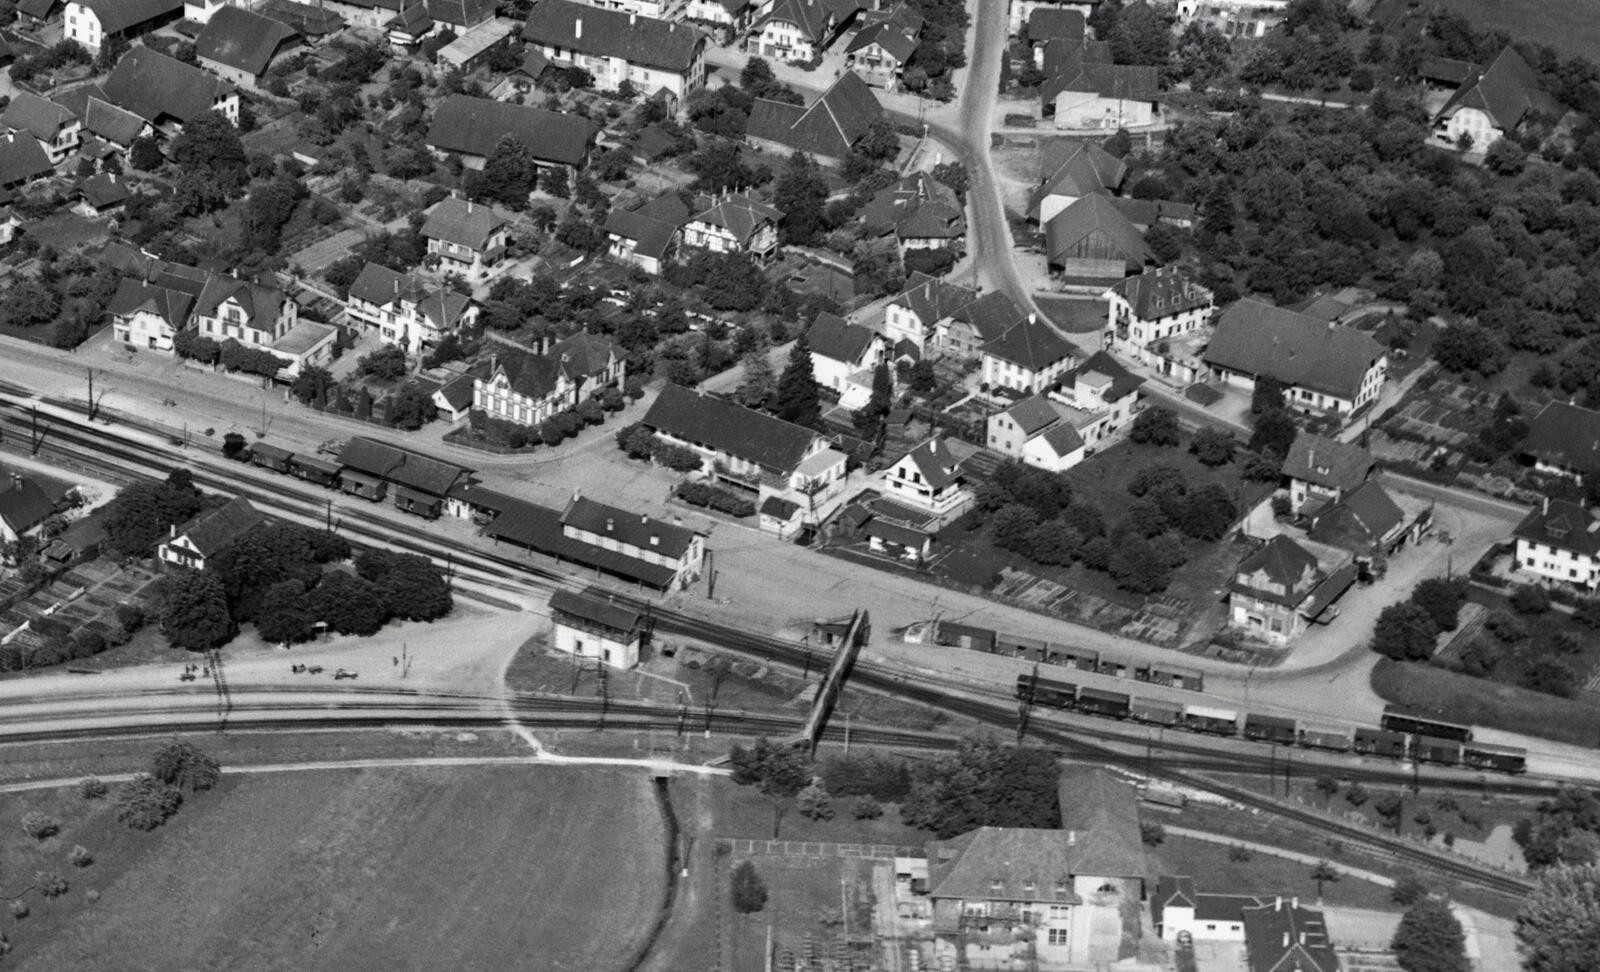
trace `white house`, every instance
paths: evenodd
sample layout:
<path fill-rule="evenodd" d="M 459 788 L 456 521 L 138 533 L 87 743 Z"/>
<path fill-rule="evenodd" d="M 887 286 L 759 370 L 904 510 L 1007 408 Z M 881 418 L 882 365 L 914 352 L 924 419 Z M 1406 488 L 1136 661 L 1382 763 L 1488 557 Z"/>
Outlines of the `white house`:
<path fill-rule="evenodd" d="M 1285 405 L 1300 411 L 1347 417 L 1379 398 L 1387 374 L 1388 352 L 1369 333 L 1333 324 L 1250 297 L 1237 302 L 1219 315 L 1203 359 L 1213 378 L 1245 390 L 1254 390 L 1257 378 L 1270 377 L 1286 385 Z"/>
<path fill-rule="evenodd" d="M 1175 942 L 1185 931 L 1194 942 L 1245 942 L 1244 909 L 1270 904 L 1274 898 L 1249 895 L 1209 894 L 1198 892 L 1193 878 L 1185 876 L 1162 876 L 1150 900 L 1153 920 L 1159 937 L 1165 942 Z"/>
<path fill-rule="evenodd" d="M 632 513 L 575 494 L 561 515 L 562 534 L 565 538 L 672 571 L 667 589 L 682 590 L 701 575 L 705 557 L 705 534 L 643 514 Z"/>
<path fill-rule="evenodd" d="M 204 569 L 209 559 L 216 556 L 251 529 L 265 520 L 265 516 L 253 507 L 247 499 L 238 496 L 222 506 L 198 515 L 181 526 L 172 525 L 168 538 L 157 547 L 157 559 L 164 564 L 195 569 Z"/>
<path fill-rule="evenodd" d="M 818 385 L 838 394 L 840 406 L 852 410 L 860 409 L 869 403 L 876 367 L 887 361 L 888 345 L 883 336 L 869 328 L 849 323 L 836 315 L 824 312 L 814 322 L 806 335 L 812 358 L 814 376 Z"/>
<path fill-rule="evenodd" d="M 123 278 L 106 308 L 112 320 L 115 340 L 132 346 L 171 353 L 176 333 L 187 326 L 194 304 L 204 286 L 204 274 L 193 280 L 187 268 L 168 266 L 153 280 Z"/>
<path fill-rule="evenodd" d="M 98 54 L 102 46 L 109 40 L 134 38 L 180 18 L 184 10 L 184 0 L 73 0 L 66 5 L 63 24 L 64 37 L 81 45 L 92 54 Z"/>
<path fill-rule="evenodd" d="M 476 378 L 473 387 L 473 406 L 492 418 L 528 427 L 535 426 L 556 414 L 573 408 L 594 393 L 608 386 L 620 387 L 626 379 L 626 359 L 624 349 L 602 336 L 581 332 L 554 343 L 545 354 L 509 353 L 495 355 L 487 378 Z"/>
<path fill-rule="evenodd" d="M 1465 145 L 1476 151 L 1485 151 L 1496 141 L 1514 133 L 1530 116 L 1542 116 L 1554 124 L 1564 112 L 1559 103 L 1541 88 L 1536 71 L 1510 46 L 1504 49 L 1487 70 L 1469 75 L 1433 117 L 1432 143 L 1446 147 Z"/>
<path fill-rule="evenodd" d="M 820 55 L 862 7 L 860 0 L 775 0 L 757 21 L 752 31 L 749 46 L 752 51 L 767 59 L 795 62 L 809 61 Z"/>
<path fill-rule="evenodd" d="M 491 208 L 452 196 L 441 200 L 428 211 L 421 233 L 426 240 L 429 255 L 437 259 L 441 273 L 457 273 L 470 284 L 480 283 L 503 268 L 508 238 L 507 221 Z"/>
<path fill-rule="evenodd" d="M 1190 279 L 1186 272 L 1176 267 L 1161 267 L 1122 280 L 1103 293 L 1109 308 L 1103 347 L 1123 358 L 1154 368 L 1159 372 L 1171 373 L 1170 351 L 1164 354 L 1162 344 L 1198 331 L 1208 323 L 1215 307 L 1213 292 Z"/>
<path fill-rule="evenodd" d="M 581 658 L 591 658 L 614 668 L 631 669 L 637 665 L 646 625 L 640 612 L 608 599 L 560 588 L 551 595 L 549 605 L 553 627 L 552 645 L 556 650 Z"/>
<path fill-rule="evenodd" d="M 1371 453 L 1357 445 L 1301 430 L 1292 444 L 1283 462 L 1282 473 L 1289 482 L 1291 511 L 1295 513 L 1308 512 L 1336 502 L 1368 480 L 1376 464 Z"/>
<path fill-rule="evenodd" d="M 1132 421 L 1143 379 L 1127 371 L 1107 354 L 1101 351 L 1064 376 L 1060 390 L 1033 395 L 990 417 L 987 424 L 987 447 L 1033 466 L 1056 472 L 1066 471 L 1103 447 Z"/>
<path fill-rule="evenodd" d="M 982 382 L 992 390 L 1007 389 L 1024 394 L 1035 394 L 1053 386 L 1072 365 L 1074 347 L 1047 325 L 1039 323 L 1033 314 L 1025 320 L 1013 325 L 997 338 L 983 344 L 980 349 Z"/>
<path fill-rule="evenodd" d="M 1600 412 L 1565 401 L 1553 401 L 1546 404 L 1530 422 L 1521 449 L 1523 459 L 1539 473 L 1570 478 L 1583 485 L 1600 473 Z"/>
<path fill-rule="evenodd" d="M 437 344 L 447 335 L 475 324 L 479 311 L 478 305 L 468 296 L 442 286 L 431 286 L 416 276 L 399 273 L 377 264 L 367 263 L 349 290 L 346 305 L 347 314 L 355 322 L 378 329 L 383 343 L 400 347 L 409 355 L 419 355 Z"/>
<path fill-rule="evenodd" d="M 888 497 L 908 504 L 941 518 L 953 515 L 960 510 L 973 498 L 962 463 L 942 438 L 935 436 L 920 444 L 886 469 L 882 475 L 883 490 Z"/>
<path fill-rule="evenodd" d="M 1541 506 L 1530 512 L 1514 530 L 1516 568 L 1543 580 L 1570 585 L 1590 594 L 1595 593 L 1600 584 L 1600 522 L 1581 504 L 1559 499 L 1552 500 L 1546 497 Z"/>
<path fill-rule="evenodd" d="M 1158 71 L 1153 67 L 1091 63 L 1082 63 L 1044 82 L 1040 87 L 1043 114 L 1054 116 L 1054 124 L 1058 129 L 1112 132 L 1119 128 L 1141 128 L 1151 126 L 1159 119 Z"/>
<path fill-rule="evenodd" d="M 524 40 L 552 62 L 588 69 L 600 89 L 613 90 L 626 81 L 647 98 L 663 90 L 678 104 L 705 82 L 705 34 L 691 25 L 564 0 L 540 0 L 530 11 L 522 33 Z"/>
<path fill-rule="evenodd" d="M 285 336 L 298 322 L 298 303 L 280 288 L 224 274 L 211 274 L 195 305 L 194 314 L 198 332 L 219 342 L 232 339 L 248 347 L 267 348 Z"/>
<path fill-rule="evenodd" d="M 718 253 L 745 253 L 764 265 L 776 254 L 778 247 L 778 222 L 784 217 L 781 211 L 744 193 L 728 193 L 711 201 L 709 207 L 690 217 L 681 229 L 682 246 L 709 250 Z"/>

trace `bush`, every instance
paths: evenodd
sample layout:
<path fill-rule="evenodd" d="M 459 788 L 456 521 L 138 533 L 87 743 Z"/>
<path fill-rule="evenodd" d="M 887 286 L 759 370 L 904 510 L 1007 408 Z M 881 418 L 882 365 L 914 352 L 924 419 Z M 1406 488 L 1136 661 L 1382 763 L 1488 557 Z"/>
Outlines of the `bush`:
<path fill-rule="evenodd" d="M 1129 439 L 1134 442 L 1162 446 L 1174 446 L 1180 442 L 1178 424 L 1176 414 L 1170 409 L 1156 406 L 1144 409 L 1134 421 L 1129 432 Z"/>
<path fill-rule="evenodd" d="M 616 434 L 615 439 L 619 448 L 631 459 L 651 459 L 658 447 L 658 441 L 652 432 L 640 423 L 634 423 L 620 429 Z"/>
<path fill-rule="evenodd" d="M 76 788 L 81 798 L 88 800 L 101 799 L 107 794 L 108 788 L 105 782 L 95 777 L 89 777 L 80 781 Z"/>
<path fill-rule="evenodd" d="M 824 785 L 830 793 L 839 796 L 867 796 L 883 802 L 898 802 L 905 798 L 911 787 L 911 775 L 907 765 L 903 760 L 890 756 L 871 752 L 862 754 L 829 757 L 821 762 L 818 769 Z"/>
<path fill-rule="evenodd" d="M 1403 874 L 1397 878 L 1391 890 L 1391 900 L 1405 908 L 1430 895 L 1430 889 L 1419 877 L 1409 874 Z"/>
<path fill-rule="evenodd" d="M 1532 584 L 1520 585 L 1515 589 L 1510 598 L 1510 604 L 1518 613 L 1532 615 L 1545 613 L 1550 609 L 1551 601 L 1549 595 L 1543 587 Z"/>
<path fill-rule="evenodd" d="M 163 782 L 148 774 L 140 774 L 119 786 L 116 798 L 116 815 L 118 820 L 137 830 L 150 831 L 161 825 L 177 811 L 182 801 L 182 794 L 177 788 Z"/>
<path fill-rule="evenodd" d="M 45 898 L 55 898 L 63 895 L 69 890 L 69 885 L 65 877 L 57 872 L 41 871 L 35 873 L 35 885 Z"/>
<path fill-rule="evenodd" d="M 1164 826 L 1157 822 L 1151 821 L 1142 821 L 1139 826 L 1142 843 L 1146 846 L 1152 847 L 1161 845 L 1165 841 L 1166 833 Z"/>
<path fill-rule="evenodd" d="M 375 350 L 362 357 L 358 363 L 358 372 L 381 380 L 395 380 L 405 375 L 407 368 L 407 360 L 404 351 L 398 347 L 390 346 Z"/>
<path fill-rule="evenodd" d="M 856 799 L 852 806 L 852 814 L 855 820 L 872 820 L 879 819 L 883 813 L 883 809 L 880 803 L 869 795 Z"/>
<path fill-rule="evenodd" d="M 705 483 L 687 481 L 678 484 L 674 492 L 679 498 L 693 505 L 708 508 L 740 518 L 752 516 L 756 511 L 755 502 L 731 492 Z"/>
<path fill-rule="evenodd" d="M 1369 800 L 1369 793 L 1358 783 L 1351 783 L 1346 792 L 1346 799 L 1354 807 L 1360 807 Z"/>
<path fill-rule="evenodd" d="M 1228 853 L 1229 860 L 1236 863 L 1245 863 L 1253 860 L 1253 853 L 1247 846 L 1236 844 L 1230 846 Z"/>
<path fill-rule="evenodd" d="M 691 449 L 657 439 L 651 456 L 656 462 L 678 472 L 692 472 L 702 468 L 704 461 L 700 454 Z"/>
<path fill-rule="evenodd" d="M 35 811 L 22 816 L 23 831 L 36 840 L 43 840 L 60 832 L 60 821 L 42 812 Z"/>
<path fill-rule="evenodd" d="M 825 789 L 816 783 L 812 783 L 800 791 L 797 796 L 797 807 L 800 813 L 809 819 L 824 821 L 833 819 L 834 813 L 830 796 Z"/>
<path fill-rule="evenodd" d="M 758 912 L 764 909 L 767 899 L 767 889 L 751 861 L 746 860 L 735 868 L 732 881 L 732 903 L 735 911 L 740 914 L 749 914 Z"/>
<path fill-rule="evenodd" d="M 90 866 L 94 861 L 93 856 L 89 850 L 81 845 L 76 845 L 68 855 L 68 860 L 71 865 L 75 867 L 82 868 Z"/>
<path fill-rule="evenodd" d="M 217 761 L 188 742 L 174 742 L 157 751 L 152 760 L 151 776 L 168 785 L 193 792 L 211 789 L 220 778 L 220 767 Z"/>
<path fill-rule="evenodd" d="M 113 612 L 119 626 L 130 633 L 139 630 L 144 624 L 146 620 L 145 613 L 138 605 L 130 603 L 119 603 L 115 607 Z"/>

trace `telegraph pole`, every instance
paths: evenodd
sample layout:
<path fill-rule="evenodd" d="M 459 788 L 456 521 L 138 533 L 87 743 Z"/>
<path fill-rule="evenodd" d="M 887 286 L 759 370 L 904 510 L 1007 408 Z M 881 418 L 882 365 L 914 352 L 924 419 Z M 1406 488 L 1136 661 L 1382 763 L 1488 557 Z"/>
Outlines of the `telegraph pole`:
<path fill-rule="evenodd" d="M 91 422 L 95 416 L 94 371 L 92 367 L 86 368 L 87 380 L 88 383 L 87 390 L 86 416 Z"/>

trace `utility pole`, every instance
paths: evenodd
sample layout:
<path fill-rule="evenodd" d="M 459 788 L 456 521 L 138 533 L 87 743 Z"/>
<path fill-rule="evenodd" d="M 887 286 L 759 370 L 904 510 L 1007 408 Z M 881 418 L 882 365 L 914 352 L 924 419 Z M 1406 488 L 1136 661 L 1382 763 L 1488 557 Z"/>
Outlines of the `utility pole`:
<path fill-rule="evenodd" d="M 38 427 L 38 418 L 37 405 L 33 404 L 30 408 L 30 417 L 31 421 L 30 430 L 30 454 L 35 456 L 38 454 L 41 444 Z"/>
<path fill-rule="evenodd" d="M 87 398 L 86 413 L 87 417 L 91 422 L 95 417 L 94 373 L 93 367 L 86 368 L 88 386 L 87 391 Z"/>

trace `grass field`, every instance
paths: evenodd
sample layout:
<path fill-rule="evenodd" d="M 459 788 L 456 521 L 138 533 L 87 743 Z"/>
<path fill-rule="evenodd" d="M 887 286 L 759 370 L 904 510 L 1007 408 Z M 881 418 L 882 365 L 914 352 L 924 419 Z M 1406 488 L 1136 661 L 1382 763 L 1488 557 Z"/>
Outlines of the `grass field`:
<path fill-rule="evenodd" d="M 1316 884 L 1311 878 L 1311 867 L 1297 862 L 1264 854 L 1255 854 L 1245 861 L 1230 860 L 1228 846 L 1170 835 L 1162 844 L 1150 850 L 1152 868 L 1161 875 L 1187 875 L 1195 878 L 1198 891 L 1219 893 L 1297 896 L 1308 903 L 1316 900 Z M 1385 909 L 1394 908 L 1387 889 L 1353 878 L 1347 877 L 1324 886 L 1323 903 L 1333 906 Z"/>
<path fill-rule="evenodd" d="M 1442 6 L 1466 16 L 1478 29 L 1501 29 L 1509 33 L 1514 40 L 1528 40 L 1552 46 L 1569 54 L 1580 55 L 1593 59 L 1600 58 L 1600 19 L 1593 4 L 1579 0 L 1443 0 Z"/>
<path fill-rule="evenodd" d="M 74 883 L 69 894 L 6 930 L 15 944 L 12 967 L 38 970 L 151 968 L 387 970 L 618 969 L 626 967 L 648 933 L 663 897 L 663 834 L 646 778 L 601 770 L 497 767 L 288 773 L 226 778 L 221 791 L 194 799 L 165 827 L 147 836 L 120 828 L 99 804 L 81 826 L 69 824 L 49 856 L 62 859 L 73 842 L 91 842 L 99 861 L 84 872 L 56 864 Z M 35 870 L 10 837 L 3 851 L 11 876 Z M 38 799 L 75 802 L 77 797 L 57 792 Z M 92 887 L 104 896 L 91 906 L 82 895 Z"/>
<path fill-rule="evenodd" d="M 1600 710 L 1584 692 L 1574 699 L 1566 699 L 1514 686 L 1453 672 L 1424 663 L 1408 663 L 1382 659 L 1372 671 L 1371 686 L 1379 696 L 1398 706 L 1444 717 L 1454 722 L 1495 728 L 1573 744 L 1591 746 L 1600 738 Z"/>

